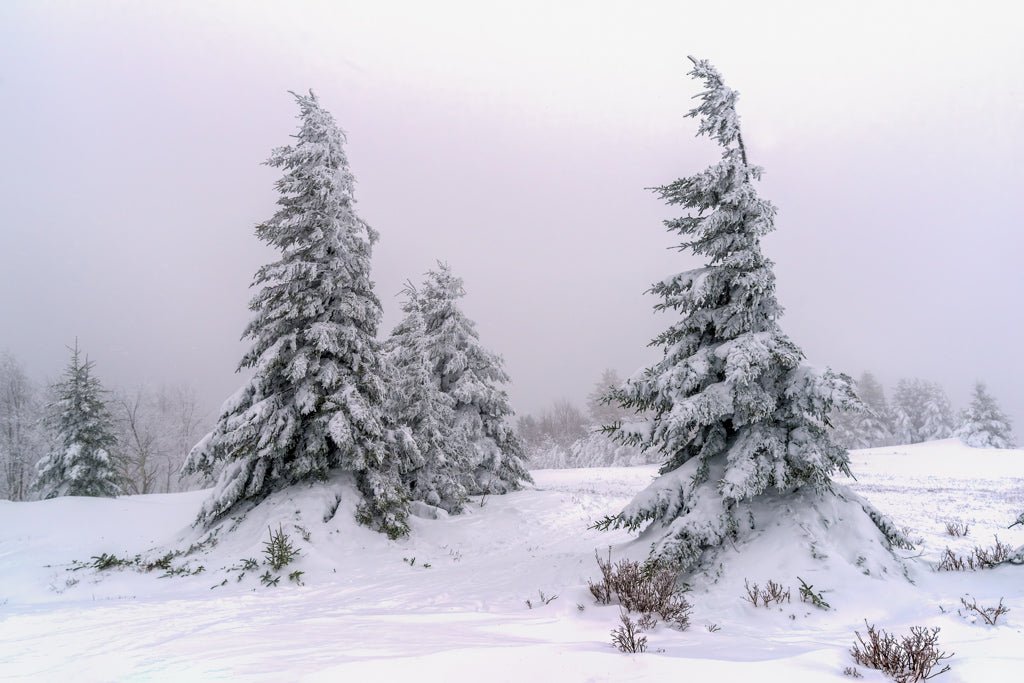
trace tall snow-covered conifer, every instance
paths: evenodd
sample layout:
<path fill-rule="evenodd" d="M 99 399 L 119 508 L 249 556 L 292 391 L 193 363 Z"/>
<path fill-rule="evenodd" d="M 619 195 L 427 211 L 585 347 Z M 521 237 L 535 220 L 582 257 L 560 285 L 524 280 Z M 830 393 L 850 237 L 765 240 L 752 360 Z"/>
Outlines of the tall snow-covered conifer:
<path fill-rule="evenodd" d="M 952 437 L 955 426 L 953 409 L 945 392 L 938 384 L 929 383 L 927 397 L 924 404 L 921 425 L 918 434 L 920 441 L 928 441 L 944 439 Z"/>
<path fill-rule="evenodd" d="M 453 274 L 447 264 L 438 264 L 437 268 L 428 272 L 420 292 L 420 311 L 423 319 L 425 348 L 438 380 L 440 390 L 453 399 L 457 427 L 468 446 L 467 467 L 463 482 L 469 494 L 502 493 L 519 488 L 523 482 L 533 481 L 524 465 L 524 449 L 510 421 L 513 414 L 507 394 L 502 386 L 510 380 L 503 368 L 502 358 L 481 346 L 475 324 L 459 309 L 458 300 L 465 294 L 462 280 Z"/>
<path fill-rule="evenodd" d="M 395 373 L 394 390 L 391 394 L 391 411 L 399 422 L 410 429 L 421 457 L 404 469 L 402 475 L 412 498 L 443 508 L 449 512 L 460 512 L 468 494 L 464 485 L 465 473 L 470 469 L 468 443 L 465 435 L 456 425 L 456 401 L 452 395 L 441 391 L 440 379 L 429 353 L 419 293 L 411 283 L 403 291 L 406 298 L 402 308 L 405 317 L 393 331 L 386 345 L 390 361 Z"/>
<path fill-rule="evenodd" d="M 699 120 L 698 134 L 710 136 L 722 148 L 721 160 L 706 170 L 656 189 L 669 204 L 682 207 L 688 214 L 665 222 L 668 229 L 685 237 L 681 246 L 707 259 L 707 266 L 672 276 L 653 285 L 650 291 L 661 298 L 654 309 L 678 313 L 680 319 L 651 342 L 664 349 L 662 360 L 632 377 L 612 395 L 624 406 L 647 417 L 614 425 L 609 429 L 619 440 L 660 452 L 664 460 L 659 477 L 616 516 L 606 518 L 599 526 L 636 529 L 647 524 L 643 538 L 651 542 L 653 555 L 688 570 L 700 562 L 705 552 L 736 538 L 754 523 L 753 504 L 755 497 L 783 498 L 802 490 L 825 496 L 835 495 L 831 475 L 836 472 L 848 473 L 848 453 L 831 439 L 827 419 L 830 410 L 858 405 L 849 377 L 827 370 L 818 372 L 804 364 L 804 354 L 781 330 L 777 321 L 782 312 L 775 296 L 774 264 L 762 254 L 760 238 L 772 230 L 776 208 L 758 195 L 754 185 L 762 170 L 748 162 L 735 106 L 738 94 L 725 85 L 718 71 L 708 61 L 691 59 L 695 65 L 690 75 L 704 83 L 698 106 L 688 113 Z M 886 521 L 875 511 L 868 512 L 881 528 Z"/>
<path fill-rule="evenodd" d="M 833 411 L 830 420 L 835 428 L 833 438 L 840 444 L 848 448 L 857 449 L 889 445 L 893 443 L 893 415 L 887 404 L 882 386 L 871 373 L 864 372 L 856 384 L 856 392 L 865 407 L 858 411 Z"/>
<path fill-rule="evenodd" d="M 53 433 L 54 450 L 41 459 L 37 466 L 38 478 L 35 485 L 43 497 L 76 496 L 113 497 L 123 492 L 111 455 L 116 443 L 112 419 L 104 399 L 105 390 L 93 372 L 94 363 L 82 357 L 76 340 L 63 380 L 54 386 L 56 400 L 51 406 L 47 422 Z"/>
<path fill-rule="evenodd" d="M 278 259 L 258 269 L 252 286 L 260 288 L 249 304 L 254 316 L 244 333 L 253 343 L 239 365 L 254 372 L 251 380 L 226 402 L 215 428 L 192 449 L 183 471 L 211 476 L 220 469 L 217 487 L 200 512 L 200 520 L 210 523 L 244 501 L 257 501 L 276 489 L 301 480 L 325 477 L 333 467 L 353 472 L 364 500 L 359 509 L 359 520 L 394 537 L 406 533 L 407 497 L 399 475 L 404 460 L 416 460 L 415 445 L 406 430 L 395 428 L 385 411 L 387 368 L 376 336 L 382 312 L 370 278 L 371 249 L 379 235 L 357 215 L 354 205 L 354 182 L 343 147 L 345 136 L 313 94 L 296 96 L 301 124 L 293 144 L 275 149 L 266 164 L 284 171 L 277 183 L 279 208 L 272 218 L 256 227 L 257 236 L 280 253 Z"/>
<path fill-rule="evenodd" d="M 954 434 L 967 445 L 978 448 L 990 448 L 1007 449 L 1015 447 L 1009 418 L 1000 409 L 995 399 L 988 391 L 984 383 L 978 382 L 975 387 L 969 407 L 964 411 L 960 425 Z"/>
<path fill-rule="evenodd" d="M 864 372 L 858 380 L 856 386 L 857 394 L 867 409 L 857 414 L 855 425 L 859 445 L 854 447 L 863 448 L 875 447 L 891 444 L 893 439 L 893 416 L 886 400 L 884 390 L 880 382 L 869 372 Z"/>

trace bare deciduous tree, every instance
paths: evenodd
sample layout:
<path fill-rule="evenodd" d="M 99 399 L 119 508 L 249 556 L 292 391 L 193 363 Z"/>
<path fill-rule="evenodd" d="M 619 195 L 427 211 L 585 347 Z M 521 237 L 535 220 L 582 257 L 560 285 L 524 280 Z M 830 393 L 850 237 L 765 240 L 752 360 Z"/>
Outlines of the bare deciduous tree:
<path fill-rule="evenodd" d="M 186 385 L 162 386 L 155 390 L 140 388 L 131 393 L 120 391 L 112 407 L 117 422 L 119 449 L 116 459 L 126 490 L 138 494 L 175 491 L 188 487 L 179 485 L 179 472 L 186 455 L 198 439 L 203 425 L 194 390 Z"/>
<path fill-rule="evenodd" d="M 3 496 L 8 499 L 18 501 L 28 498 L 36 463 L 43 453 L 43 436 L 41 430 L 42 405 L 37 386 L 30 380 L 17 360 L 9 354 L 0 354 L 0 466 L 3 478 Z"/>

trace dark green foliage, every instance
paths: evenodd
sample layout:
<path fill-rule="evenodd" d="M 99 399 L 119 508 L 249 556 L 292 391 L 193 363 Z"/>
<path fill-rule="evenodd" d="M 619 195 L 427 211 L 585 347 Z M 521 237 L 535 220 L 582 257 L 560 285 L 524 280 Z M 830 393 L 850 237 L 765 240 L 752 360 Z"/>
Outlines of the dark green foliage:
<path fill-rule="evenodd" d="M 800 582 L 799 592 L 801 600 L 805 602 L 809 602 L 816 607 L 825 610 L 829 610 L 830 606 L 828 602 L 823 599 L 821 591 L 815 592 L 812 585 L 807 584 L 802 578 L 797 577 Z"/>
<path fill-rule="evenodd" d="M 115 497 L 123 491 L 111 455 L 116 445 L 112 420 L 105 401 L 106 392 L 93 372 L 94 362 L 82 358 L 76 340 L 63 380 L 53 387 L 57 400 L 49 406 L 50 413 L 46 422 L 54 437 L 54 449 L 38 463 L 38 477 L 34 487 L 46 498 L 72 496 Z"/>
<path fill-rule="evenodd" d="M 274 571 L 278 571 L 288 564 L 299 555 L 299 551 L 292 543 L 290 538 L 280 526 L 276 532 L 268 527 L 270 538 L 264 545 L 264 553 L 267 563 Z"/>

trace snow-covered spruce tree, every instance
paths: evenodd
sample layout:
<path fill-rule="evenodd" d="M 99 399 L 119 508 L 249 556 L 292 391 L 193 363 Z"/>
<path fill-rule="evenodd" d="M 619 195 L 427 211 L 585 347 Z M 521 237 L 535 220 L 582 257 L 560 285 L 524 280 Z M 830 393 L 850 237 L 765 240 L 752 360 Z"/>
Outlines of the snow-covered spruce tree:
<path fill-rule="evenodd" d="M 888 404 L 882 384 L 869 372 L 864 372 L 857 381 L 856 388 L 858 396 L 868 409 L 861 412 L 857 424 L 857 431 L 865 445 L 859 447 L 877 447 L 891 444 L 893 439 L 893 416 Z"/>
<path fill-rule="evenodd" d="M 945 393 L 939 384 L 916 378 L 914 379 L 902 379 L 897 383 L 893 399 L 894 429 L 894 440 L 901 444 L 919 443 L 925 441 L 948 438 L 952 433 L 954 425 L 953 412 Z"/>
<path fill-rule="evenodd" d="M 704 83 L 698 105 L 688 115 L 699 119 L 698 134 L 708 135 L 722 147 L 722 159 L 704 171 L 656 189 L 667 203 L 688 209 L 688 215 L 665 222 L 667 228 L 686 237 L 681 246 L 708 260 L 705 267 L 675 275 L 653 285 L 651 291 L 660 298 L 654 309 L 679 313 L 680 319 L 651 342 L 665 350 L 661 361 L 633 376 L 613 394 L 624 407 L 649 417 L 612 426 L 609 431 L 624 442 L 660 452 L 664 460 L 660 476 L 617 515 L 603 519 L 598 528 L 648 526 L 641 538 L 650 541 L 652 555 L 687 571 L 707 559 L 704 554 L 746 534 L 755 524 L 755 510 L 770 510 L 771 500 L 810 505 L 826 497 L 853 498 L 891 540 L 900 540 L 891 524 L 862 500 L 830 481 L 834 472 L 849 473 L 847 452 L 829 438 L 828 411 L 858 403 L 847 376 L 805 366 L 803 352 L 782 332 L 777 322 L 782 310 L 775 297 L 774 264 L 761 253 L 760 237 L 772 230 L 776 208 L 758 196 L 754 186 L 762 171 L 748 162 L 735 107 L 737 93 L 725 85 L 718 71 L 708 61 L 691 59 L 695 66 L 689 74 Z"/>
<path fill-rule="evenodd" d="M 990 448 L 1007 449 L 1015 447 L 1010 420 L 1000 409 L 995 399 L 988 391 L 984 383 L 978 382 L 975 387 L 969 407 L 964 411 L 960 425 L 954 434 L 968 446 L 979 448 Z"/>
<path fill-rule="evenodd" d="M 403 291 L 406 298 L 402 307 L 405 317 L 394 329 L 386 344 L 389 360 L 394 373 L 389 411 L 398 421 L 410 429 L 420 457 L 409 463 L 402 476 L 411 497 L 454 513 L 460 512 L 468 495 L 462 480 L 469 469 L 469 450 L 465 435 L 456 425 L 455 398 L 441 390 L 439 377 L 428 354 L 418 291 L 410 283 Z"/>
<path fill-rule="evenodd" d="M 843 412 L 834 411 L 830 418 L 835 428 L 834 440 L 839 444 L 852 449 L 869 448 L 893 444 L 893 417 L 885 398 L 883 387 L 870 372 L 865 372 L 856 383 L 856 392 L 864 406 L 864 410 Z"/>
<path fill-rule="evenodd" d="M 35 487 L 44 498 L 71 496 L 115 497 L 123 492 L 111 454 L 116 445 L 113 422 L 104 399 L 105 392 L 99 380 L 93 373 L 94 363 L 82 357 L 76 340 L 63 380 L 53 387 L 56 400 L 49 407 L 47 425 L 52 432 L 54 449 L 39 461 L 37 467 L 38 476 Z"/>
<path fill-rule="evenodd" d="M 359 521 L 395 537 L 407 532 L 407 496 L 399 474 L 404 462 L 416 460 L 415 445 L 407 430 L 394 427 L 385 411 L 387 371 L 381 346 L 376 337 L 382 311 L 370 277 L 371 248 L 379 235 L 354 212 L 353 179 L 343 147 L 345 136 L 312 92 L 308 95 L 296 95 L 301 126 L 293 144 L 275 149 L 266 164 L 284 171 L 277 183 L 279 208 L 272 218 L 256 227 L 256 236 L 280 252 L 278 259 L 258 269 L 252 286 L 260 288 L 249 304 L 254 316 L 243 333 L 253 342 L 238 368 L 252 370 L 252 379 L 227 401 L 213 430 L 193 448 L 182 470 L 211 477 L 219 469 L 218 485 L 201 510 L 199 520 L 209 524 L 243 502 L 256 502 L 275 490 L 299 481 L 325 477 L 334 467 L 353 473 L 363 497 L 358 514 Z"/>
<path fill-rule="evenodd" d="M 442 392 L 453 398 L 456 425 L 468 445 L 467 469 L 462 481 L 469 494 L 501 493 L 520 488 L 522 483 L 532 481 L 524 465 L 524 449 L 510 421 L 513 414 L 507 394 L 502 386 L 509 381 L 501 357 L 481 346 L 475 324 L 459 309 L 458 300 L 465 294 L 462 280 L 453 274 L 447 264 L 439 263 L 436 269 L 429 271 L 419 292 L 420 311 L 423 317 L 425 348 Z"/>
<path fill-rule="evenodd" d="M 951 437 L 955 428 L 954 413 L 945 391 L 937 383 L 928 383 L 926 397 L 923 408 L 922 421 L 918 431 L 919 441 L 930 441 L 944 439 Z"/>

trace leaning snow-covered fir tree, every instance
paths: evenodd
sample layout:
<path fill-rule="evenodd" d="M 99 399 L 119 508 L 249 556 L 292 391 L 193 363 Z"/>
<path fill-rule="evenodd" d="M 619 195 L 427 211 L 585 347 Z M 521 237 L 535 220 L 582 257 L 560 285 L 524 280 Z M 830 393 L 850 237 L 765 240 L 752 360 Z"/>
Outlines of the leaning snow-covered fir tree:
<path fill-rule="evenodd" d="M 617 515 L 604 519 L 597 527 L 646 528 L 640 539 L 650 542 L 653 556 L 685 570 L 697 567 L 713 551 L 745 535 L 756 526 L 777 519 L 778 501 L 790 506 L 825 507 L 840 500 L 865 517 L 878 543 L 905 542 L 883 516 L 830 478 L 835 473 L 848 474 L 848 454 L 830 438 L 829 411 L 859 404 L 847 376 L 805 366 L 803 353 L 779 328 L 773 263 L 762 254 L 760 238 L 772 230 L 776 208 L 758 195 L 755 186 L 762 170 L 748 162 L 735 105 L 738 94 L 724 84 L 719 73 L 708 61 L 691 59 L 695 65 L 690 74 L 704 84 L 697 107 L 688 114 L 699 120 L 698 133 L 711 137 L 722 148 L 721 160 L 704 171 L 656 189 L 661 198 L 689 213 L 666 222 L 666 228 L 685 237 L 682 246 L 707 259 L 707 266 L 672 276 L 652 286 L 651 292 L 661 298 L 654 309 L 679 314 L 679 319 L 651 343 L 664 349 L 662 360 L 632 377 L 612 395 L 626 408 L 641 414 L 643 419 L 613 425 L 609 431 L 621 441 L 659 452 L 664 462 L 658 478 Z"/>
<path fill-rule="evenodd" d="M 405 316 L 393 331 L 386 345 L 394 377 L 389 410 L 400 423 L 408 427 L 418 448 L 419 458 L 409 463 L 402 473 L 402 478 L 409 490 L 410 497 L 455 513 L 462 509 L 467 496 L 463 480 L 470 469 L 468 441 L 456 422 L 456 401 L 452 395 L 441 390 L 440 377 L 436 372 L 428 350 L 419 292 L 410 283 L 403 292 L 406 298 L 402 308 Z"/>
<path fill-rule="evenodd" d="M 978 382 L 975 387 L 969 407 L 964 411 L 960 425 L 954 434 L 968 446 L 979 448 L 990 448 L 1007 449 L 1015 447 L 1009 418 L 1000 409 L 995 399 L 988 391 L 984 383 Z"/>
<path fill-rule="evenodd" d="M 216 488 L 201 510 L 200 521 L 211 522 L 243 503 L 258 501 L 274 490 L 302 480 L 325 478 L 334 467 L 352 473 L 363 496 L 358 515 L 361 522 L 395 537 L 406 533 L 407 497 L 399 475 L 406 461 L 416 461 L 415 446 L 407 430 L 395 428 L 385 411 L 387 370 L 382 350 L 376 336 L 382 312 L 370 278 L 371 250 L 378 234 L 355 213 L 353 191 L 354 182 L 343 147 L 346 138 L 313 93 L 295 96 L 300 109 L 301 127 L 292 144 L 274 150 L 267 164 L 284 171 L 276 186 L 280 195 L 276 214 L 255 229 L 258 237 L 279 252 L 278 259 L 258 269 L 252 286 L 259 288 L 249 307 L 255 313 L 244 334 L 253 343 L 238 368 L 252 370 L 252 379 L 227 401 L 213 430 L 192 449 L 183 471 L 219 477 Z"/>
<path fill-rule="evenodd" d="M 63 379 L 53 387 L 56 401 L 51 405 L 47 423 L 53 434 L 53 450 L 40 460 L 37 466 L 38 477 L 35 487 L 44 498 L 68 496 L 114 497 L 123 492 L 111 454 L 116 444 L 113 423 L 104 398 L 105 391 L 93 371 L 94 363 L 82 357 L 77 342 L 71 350 L 71 358 Z"/>
<path fill-rule="evenodd" d="M 440 264 L 428 273 L 419 293 L 419 308 L 423 319 L 425 348 L 438 380 L 440 391 L 450 396 L 454 403 L 456 426 L 468 446 L 463 484 L 470 494 L 501 493 L 520 488 L 522 483 L 532 481 L 524 465 L 524 449 L 511 423 L 513 412 L 503 386 L 510 380 L 503 367 L 502 358 L 482 346 L 475 325 L 459 308 L 458 301 L 465 294 L 462 280 L 453 274 L 447 264 Z"/>

